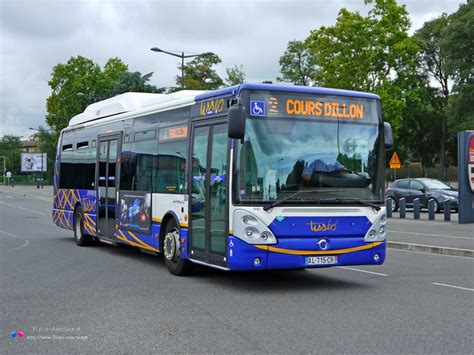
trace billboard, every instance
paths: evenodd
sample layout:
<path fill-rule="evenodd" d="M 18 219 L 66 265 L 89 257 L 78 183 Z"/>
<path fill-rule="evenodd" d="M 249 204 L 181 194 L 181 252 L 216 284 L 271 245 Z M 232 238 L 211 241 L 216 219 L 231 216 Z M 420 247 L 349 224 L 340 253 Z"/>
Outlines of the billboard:
<path fill-rule="evenodd" d="M 21 153 L 21 172 L 41 172 L 41 171 L 45 172 L 47 169 L 47 153 Z"/>

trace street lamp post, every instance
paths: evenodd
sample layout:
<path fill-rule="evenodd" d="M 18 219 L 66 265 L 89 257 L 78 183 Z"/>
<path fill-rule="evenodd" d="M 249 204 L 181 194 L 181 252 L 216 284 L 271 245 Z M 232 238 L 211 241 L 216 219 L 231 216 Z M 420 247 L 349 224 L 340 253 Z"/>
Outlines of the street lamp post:
<path fill-rule="evenodd" d="M 156 47 L 154 47 L 149 50 L 156 52 L 160 52 L 163 53 L 180 58 L 181 58 L 181 78 L 182 84 L 181 82 L 181 87 L 184 88 L 184 59 L 186 58 L 190 58 L 200 56 L 208 56 L 213 55 L 215 54 L 211 52 L 207 52 L 199 54 L 193 54 L 185 55 L 185 51 L 181 52 L 181 54 L 177 53 L 169 52 Z"/>

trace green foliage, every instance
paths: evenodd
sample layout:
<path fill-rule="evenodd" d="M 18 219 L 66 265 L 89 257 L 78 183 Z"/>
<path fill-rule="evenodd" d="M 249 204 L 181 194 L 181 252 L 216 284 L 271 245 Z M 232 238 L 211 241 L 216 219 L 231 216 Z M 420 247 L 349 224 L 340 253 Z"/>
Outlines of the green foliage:
<path fill-rule="evenodd" d="M 446 54 L 441 50 L 440 43 L 443 31 L 444 31 L 448 24 L 448 18 L 446 14 L 442 14 L 441 16 L 435 19 L 425 22 L 421 28 L 415 32 L 415 37 L 422 41 L 421 66 L 426 75 L 431 75 L 441 86 L 447 85 L 448 75 L 446 68 Z"/>
<path fill-rule="evenodd" d="M 39 152 L 47 153 L 47 170 L 44 176 L 45 180 L 51 180 L 54 175 L 54 167 L 56 152 L 56 142 L 58 141 L 59 133 L 54 131 L 45 129 L 44 127 L 40 126 L 38 131 L 33 136 L 37 143 Z"/>
<path fill-rule="evenodd" d="M 310 49 L 319 67 L 311 79 L 320 86 L 375 92 L 381 96 L 384 108 L 384 118 L 393 125 L 396 140 L 403 118 L 403 114 L 406 104 L 406 88 L 412 86 L 415 81 L 418 54 L 421 44 L 419 40 L 409 36 L 407 32 L 410 26 L 409 16 L 404 6 L 399 6 L 395 0 L 374 0 L 374 5 L 365 17 L 357 12 L 351 12 L 344 8 L 340 10 L 336 25 L 313 30 L 305 42 L 306 46 Z"/>
<path fill-rule="evenodd" d="M 71 57 L 66 64 L 57 64 L 53 69 L 51 80 L 48 83 L 52 90 L 51 94 L 47 99 L 47 110 L 46 123 L 57 131 L 67 126 L 69 119 L 84 110 L 88 103 L 83 99 L 76 95 L 80 92 L 88 96 L 95 96 L 97 92 L 102 93 L 101 71 L 100 67 L 91 60 L 81 56 Z"/>
<path fill-rule="evenodd" d="M 455 83 L 454 90 L 457 91 L 462 84 L 472 83 L 474 73 L 473 72 L 474 62 L 474 1 L 468 0 L 467 4 L 462 4 L 457 11 L 448 17 L 449 23 L 443 34 L 440 44 L 441 48 L 446 54 L 446 69 L 454 78 Z"/>
<path fill-rule="evenodd" d="M 5 156 L 5 163 L 6 171 L 11 171 L 12 175 L 19 174 L 21 170 L 21 151 L 20 153 L 21 145 L 21 140 L 19 136 L 5 135 L 0 140 L 0 156 Z M 0 167 L 0 175 L 4 176 L 3 175 L 3 158 L 1 158 Z"/>
<path fill-rule="evenodd" d="M 441 49 L 440 44 L 443 32 L 446 28 L 448 24 L 448 19 L 446 13 L 439 17 L 430 21 L 425 22 L 423 26 L 415 32 L 415 37 L 422 41 L 423 45 L 421 53 L 421 68 L 423 73 L 428 77 L 432 78 L 441 88 L 439 91 L 439 117 L 441 124 L 438 128 L 440 133 L 439 145 L 440 149 L 439 156 L 440 164 L 440 168 L 443 172 L 446 165 L 446 158 L 448 126 L 448 114 L 447 110 L 449 95 L 449 86 L 448 81 L 450 77 L 446 69 L 446 53 Z"/>
<path fill-rule="evenodd" d="M 52 94 L 47 99 L 47 112 L 46 121 L 48 125 L 58 132 L 67 125 L 70 119 L 75 115 L 82 112 L 91 103 L 109 98 L 118 94 L 131 91 L 140 92 L 162 92 L 164 89 L 158 89 L 148 83 L 153 73 L 142 75 L 138 72 L 130 72 L 127 65 L 118 58 L 109 59 L 102 70 L 98 65 L 91 60 L 81 56 L 70 58 L 66 64 L 57 64 L 53 69 L 51 80 L 48 83 L 52 90 Z"/>
<path fill-rule="evenodd" d="M 121 72 L 118 79 L 112 87 L 112 92 L 116 95 L 121 94 L 127 92 L 134 92 L 157 93 L 161 93 L 165 91 L 165 88 L 157 88 L 154 86 L 149 84 L 148 82 L 153 74 L 154 73 L 150 73 L 143 75 L 139 72 L 127 72 Z"/>
<path fill-rule="evenodd" d="M 317 67 L 313 52 L 308 47 L 305 43 L 301 41 L 294 40 L 289 42 L 286 50 L 279 60 L 280 70 L 282 77 L 277 80 L 291 82 L 297 85 L 304 85 L 306 86 L 311 85 L 312 78 L 316 76 Z"/>
<path fill-rule="evenodd" d="M 226 68 L 226 72 L 227 76 L 225 80 L 226 84 L 230 86 L 241 84 L 245 82 L 246 76 L 244 70 L 243 72 L 243 67 L 241 64 L 240 66 L 234 65 L 234 66 L 230 68 Z"/>
<path fill-rule="evenodd" d="M 443 101 L 437 90 L 429 86 L 425 80 L 420 80 L 419 85 L 405 93 L 405 105 L 403 109 L 403 114 L 404 120 L 399 130 L 401 150 L 403 153 L 410 152 L 411 160 L 421 162 L 423 168 L 434 167 L 439 150 L 439 143 L 442 120 L 442 114 L 439 109 Z"/>
<path fill-rule="evenodd" d="M 457 158 L 457 132 L 463 130 L 474 129 L 474 59 L 474 1 L 469 1 L 465 4 L 460 5 L 459 10 L 448 17 L 448 25 L 442 34 L 440 45 L 441 49 L 445 54 L 446 70 L 452 78 L 454 83 L 448 104 L 449 125 L 448 126 L 448 149 L 449 155 L 454 162 Z"/>
<path fill-rule="evenodd" d="M 221 59 L 215 54 L 210 54 L 206 55 L 200 55 L 184 65 L 184 82 L 181 76 L 176 76 L 176 87 L 195 90 L 211 90 L 216 89 L 223 85 L 223 81 L 215 71 L 214 66 L 221 63 Z M 181 71 L 181 66 L 178 67 Z"/>

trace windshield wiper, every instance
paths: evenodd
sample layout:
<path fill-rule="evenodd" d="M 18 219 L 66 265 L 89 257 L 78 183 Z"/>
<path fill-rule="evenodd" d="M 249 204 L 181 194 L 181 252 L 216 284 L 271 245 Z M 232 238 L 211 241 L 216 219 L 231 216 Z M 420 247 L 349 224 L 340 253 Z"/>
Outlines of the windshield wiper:
<path fill-rule="evenodd" d="M 313 200 L 316 204 L 327 203 L 349 203 L 347 204 L 354 203 L 359 204 L 365 206 L 371 207 L 377 210 L 377 211 L 381 209 L 381 206 L 373 203 L 358 199 L 342 198 L 329 198 L 325 199 L 317 199 Z M 317 190 L 301 190 L 283 199 L 275 201 L 272 203 L 263 207 L 263 211 L 267 211 L 278 205 L 291 199 L 304 192 L 329 192 L 331 191 Z M 340 190 L 334 190 L 331 192 L 338 191 Z"/>
<path fill-rule="evenodd" d="M 301 190 L 294 193 L 290 195 L 285 198 L 278 200 L 275 201 L 263 207 L 263 211 L 268 211 L 274 207 L 279 205 L 284 202 L 285 202 L 303 193 L 313 193 L 324 192 L 322 193 L 329 192 L 338 192 L 341 190 L 328 190 L 315 189 L 311 190 Z M 322 200 L 316 200 L 317 204 L 318 203 Z"/>

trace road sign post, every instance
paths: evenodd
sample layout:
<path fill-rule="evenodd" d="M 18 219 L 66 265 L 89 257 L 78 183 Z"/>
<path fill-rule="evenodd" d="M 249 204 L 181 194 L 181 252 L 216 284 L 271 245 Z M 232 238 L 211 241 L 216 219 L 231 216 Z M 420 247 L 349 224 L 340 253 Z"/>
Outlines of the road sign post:
<path fill-rule="evenodd" d="M 399 157 L 397 153 L 395 152 L 394 152 L 389 162 L 390 169 L 394 169 L 394 180 L 396 180 L 397 179 L 396 174 L 397 169 L 400 169 L 401 167 L 401 162 Z"/>

